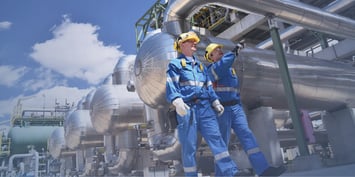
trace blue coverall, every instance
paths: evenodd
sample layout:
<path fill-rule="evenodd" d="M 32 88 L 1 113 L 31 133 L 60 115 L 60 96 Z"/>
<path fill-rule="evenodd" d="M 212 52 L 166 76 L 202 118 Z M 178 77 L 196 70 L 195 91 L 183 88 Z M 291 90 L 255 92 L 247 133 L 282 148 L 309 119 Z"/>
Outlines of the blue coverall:
<path fill-rule="evenodd" d="M 222 136 L 227 146 L 229 143 L 231 132 L 231 128 L 232 128 L 240 141 L 244 150 L 246 153 L 256 174 L 260 175 L 261 173 L 269 167 L 269 165 L 266 159 L 263 154 L 260 150 L 253 134 L 248 125 L 247 119 L 241 103 L 240 102 L 239 82 L 235 70 L 231 67 L 236 57 L 236 55 L 232 52 L 228 52 L 218 61 L 213 63 L 208 66 L 208 72 L 212 81 L 214 85 L 214 89 L 216 93 L 219 97 L 220 103 L 224 106 L 225 110 L 223 114 L 218 118 L 219 125 Z M 222 176 L 222 174 L 216 166 L 216 176 Z"/>
<path fill-rule="evenodd" d="M 232 176 L 238 171 L 235 163 L 231 158 L 229 154 L 228 149 L 221 136 L 218 126 L 217 118 L 216 114 L 212 108 L 211 103 L 217 99 L 217 96 L 212 87 L 212 83 L 203 64 L 197 60 L 193 61 L 189 61 L 184 55 L 180 55 L 179 57 L 170 61 L 167 72 L 166 93 L 166 98 L 170 103 L 177 98 L 182 98 L 183 100 L 190 108 L 187 114 L 183 117 L 177 114 L 178 127 L 178 137 L 182 147 L 182 159 L 185 176 L 197 176 L 197 170 L 196 157 L 198 130 L 209 146 L 214 156 L 215 161 L 223 176 Z"/>

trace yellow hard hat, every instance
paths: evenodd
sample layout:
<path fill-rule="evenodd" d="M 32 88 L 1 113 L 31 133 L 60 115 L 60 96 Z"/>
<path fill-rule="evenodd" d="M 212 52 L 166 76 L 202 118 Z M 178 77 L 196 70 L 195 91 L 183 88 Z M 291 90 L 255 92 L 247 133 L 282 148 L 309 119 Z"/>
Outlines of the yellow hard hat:
<path fill-rule="evenodd" d="M 222 48 L 223 48 L 223 45 L 215 43 L 210 43 L 206 48 L 205 54 L 204 57 L 208 62 L 213 63 L 214 61 L 209 57 L 211 56 L 209 56 L 212 51 L 219 47 Z"/>
<path fill-rule="evenodd" d="M 181 43 L 186 41 L 189 40 L 194 40 L 197 44 L 200 40 L 196 33 L 192 31 L 188 31 L 190 32 L 180 34 L 179 36 L 174 43 L 174 49 L 179 52 L 181 52 L 180 45 Z"/>

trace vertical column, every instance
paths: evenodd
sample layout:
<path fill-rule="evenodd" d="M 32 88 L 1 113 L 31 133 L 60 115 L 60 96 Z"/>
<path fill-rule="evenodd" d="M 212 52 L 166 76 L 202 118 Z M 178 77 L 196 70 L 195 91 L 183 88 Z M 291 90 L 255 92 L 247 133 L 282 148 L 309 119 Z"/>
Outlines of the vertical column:
<path fill-rule="evenodd" d="M 296 103 L 296 100 L 288 68 L 285 56 L 281 42 L 276 23 L 275 22 L 272 18 L 269 18 L 270 33 L 272 38 L 274 49 L 276 53 L 276 57 L 278 61 L 280 71 L 286 96 L 287 96 L 288 106 L 289 107 L 293 125 L 294 125 L 295 130 L 296 134 L 296 138 L 300 154 L 304 156 L 309 154 L 307 146 L 303 129 L 300 119 L 300 112 Z"/>

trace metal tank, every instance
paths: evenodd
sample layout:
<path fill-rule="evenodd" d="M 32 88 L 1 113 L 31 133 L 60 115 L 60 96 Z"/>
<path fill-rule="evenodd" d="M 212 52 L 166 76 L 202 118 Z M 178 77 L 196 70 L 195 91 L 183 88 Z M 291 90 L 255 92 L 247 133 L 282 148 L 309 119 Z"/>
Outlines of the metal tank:
<path fill-rule="evenodd" d="M 117 63 L 114 69 L 113 78 L 113 83 L 114 85 L 127 84 L 129 81 L 135 79 L 132 77 L 134 77 L 132 73 L 134 65 L 135 59 L 136 58 L 132 55 L 127 55 L 129 56 L 122 57 Z"/>
<path fill-rule="evenodd" d="M 16 154 L 21 154 L 28 153 L 29 151 L 29 146 L 33 146 L 36 151 L 39 152 L 47 151 L 47 141 L 49 137 L 50 137 L 52 133 L 59 126 L 26 126 L 24 127 L 12 127 L 9 131 L 8 136 L 11 140 L 10 153 L 11 155 Z"/>
<path fill-rule="evenodd" d="M 334 109 L 346 105 L 353 107 L 355 106 L 355 94 L 353 94 L 355 86 L 355 68 L 348 64 L 332 61 L 326 61 L 309 57 L 286 54 L 287 61 L 297 100 L 301 109 L 316 110 L 325 110 Z M 241 52 L 234 65 L 241 82 L 242 100 L 245 105 L 250 108 L 254 108 L 260 106 L 270 106 L 276 109 L 287 109 L 287 102 L 275 54 L 273 51 L 245 47 Z M 170 58 L 174 57 L 175 52 L 172 49 L 173 37 L 165 33 L 161 33 L 149 38 L 147 41 L 142 43 L 142 47 L 137 56 L 135 68 L 136 76 L 137 92 L 145 103 L 153 107 L 162 106 L 166 104 L 165 95 L 165 85 L 167 64 Z M 197 55 L 200 61 L 204 62 L 203 55 L 206 45 L 212 42 L 217 42 L 224 45 L 224 50 L 231 50 L 235 45 L 228 40 L 218 39 L 214 37 L 201 36 L 201 42 L 197 45 L 198 50 Z M 151 47 L 158 48 L 160 52 L 153 52 Z M 161 63 L 159 67 L 155 67 L 156 63 Z M 161 43 L 162 39 L 169 39 Z M 169 53 L 164 55 L 161 51 Z"/>
<path fill-rule="evenodd" d="M 161 33 L 156 33 L 144 40 L 137 54 L 134 67 L 135 81 L 135 85 L 139 96 L 144 103 L 153 108 L 156 108 L 164 106 L 168 104 L 165 98 L 165 92 L 166 70 L 169 60 L 177 57 L 177 53 L 174 50 L 172 45 L 174 41 L 174 37 L 166 33 Z"/>
<path fill-rule="evenodd" d="M 330 110 L 339 108 L 346 105 L 351 107 L 355 107 L 355 68 L 348 64 L 335 61 L 327 61 L 308 57 L 304 57 L 286 54 L 289 71 L 298 104 L 300 109 L 315 110 Z M 249 107 L 266 106 L 270 106 L 276 109 L 287 109 L 287 102 L 276 57 L 273 51 L 264 50 L 252 48 L 246 48 L 241 51 L 236 63 L 237 70 L 242 82 L 241 92 L 243 103 Z"/>
<path fill-rule="evenodd" d="M 48 141 L 48 150 L 50 155 L 55 159 L 59 158 L 59 157 L 71 155 L 75 155 L 75 151 L 68 150 L 66 147 L 65 139 L 64 134 L 64 127 L 57 127 L 52 133 Z"/>
<path fill-rule="evenodd" d="M 83 98 L 83 102 L 80 104 L 78 104 L 78 109 L 88 110 L 90 109 L 90 105 L 92 101 L 94 95 L 96 91 L 96 89 L 94 89 L 90 91 L 86 96 L 86 97 Z"/>
<path fill-rule="evenodd" d="M 135 92 L 128 92 L 125 85 L 103 85 L 97 89 L 94 95 L 91 105 L 91 121 L 96 131 L 100 133 L 108 133 L 114 135 L 126 130 L 131 129 L 138 124 L 144 123 L 143 111 L 144 107 L 143 103 Z"/>
<path fill-rule="evenodd" d="M 103 135 L 97 132 L 93 127 L 91 121 L 90 115 L 90 111 L 88 110 L 75 110 L 66 120 L 65 125 L 66 129 L 65 130 L 65 138 L 66 144 L 70 149 L 74 149 L 78 147 L 80 144 L 80 147 L 88 147 L 103 146 Z"/>

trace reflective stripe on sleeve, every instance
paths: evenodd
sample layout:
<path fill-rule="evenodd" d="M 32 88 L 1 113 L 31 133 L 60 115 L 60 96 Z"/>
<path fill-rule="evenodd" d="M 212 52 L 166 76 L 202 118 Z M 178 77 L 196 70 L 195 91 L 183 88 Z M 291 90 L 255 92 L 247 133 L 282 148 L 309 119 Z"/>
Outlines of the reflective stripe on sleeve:
<path fill-rule="evenodd" d="M 219 78 L 213 67 L 211 67 L 211 71 L 213 76 L 215 80 L 215 81 L 219 80 Z"/>
<path fill-rule="evenodd" d="M 247 152 L 247 156 L 248 155 L 254 154 L 260 152 L 260 149 L 257 147 L 250 149 L 245 152 Z"/>
<path fill-rule="evenodd" d="M 196 172 L 197 170 L 196 166 L 192 166 L 194 167 L 183 167 L 185 173 L 187 173 Z"/>
<path fill-rule="evenodd" d="M 217 92 L 234 92 L 239 93 L 239 89 L 238 88 L 230 87 L 223 87 L 217 86 L 217 87 L 213 89 Z"/>
<path fill-rule="evenodd" d="M 166 82 L 172 82 L 172 79 L 169 77 L 167 77 L 166 80 Z"/>
<path fill-rule="evenodd" d="M 222 152 L 218 154 L 217 154 L 214 156 L 215 160 L 216 161 L 217 161 L 230 156 L 230 155 L 228 151 L 223 151 L 225 152 Z"/>
<path fill-rule="evenodd" d="M 177 83 L 179 80 L 179 76 L 173 77 L 169 77 L 169 75 L 166 79 L 166 82 L 170 83 L 175 82 Z"/>
<path fill-rule="evenodd" d="M 208 81 L 207 84 L 207 86 L 212 86 L 213 85 L 211 81 Z"/>

